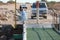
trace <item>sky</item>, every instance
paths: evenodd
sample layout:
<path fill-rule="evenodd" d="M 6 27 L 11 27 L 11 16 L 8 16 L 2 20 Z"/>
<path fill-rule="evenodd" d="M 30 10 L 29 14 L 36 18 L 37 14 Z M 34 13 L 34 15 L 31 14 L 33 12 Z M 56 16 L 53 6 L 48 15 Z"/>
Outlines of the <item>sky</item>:
<path fill-rule="evenodd" d="M 16 0 L 18 3 L 22 3 L 29 2 L 31 3 L 37 1 L 35 0 Z M 60 0 L 46 0 L 49 1 L 55 1 L 59 2 Z M 6 2 L 10 0 L 8 0 L 0 0 L 1 1 Z M 16 1 L 14 0 L 12 0 L 14 1 Z"/>

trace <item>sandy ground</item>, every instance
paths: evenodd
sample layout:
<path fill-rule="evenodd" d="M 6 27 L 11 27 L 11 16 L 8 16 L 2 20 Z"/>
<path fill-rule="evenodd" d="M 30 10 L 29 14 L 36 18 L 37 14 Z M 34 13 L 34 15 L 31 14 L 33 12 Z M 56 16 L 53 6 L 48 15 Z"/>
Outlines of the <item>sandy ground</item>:
<path fill-rule="evenodd" d="M 9 24 L 14 25 L 15 21 L 14 23 L 14 13 L 13 13 L 9 11 L 9 13 L 5 14 L 9 17 L 7 17 L 7 21 L 4 21 L 0 20 L 0 24 Z M 54 12 L 49 11 L 47 15 L 47 19 L 41 18 L 39 19 L 38 23 L 43 23 L 48 24 L 49 23 L 53 23 L 53 21 L 54 21 L 52 16 L 50 14 Z M 28 24 L 32 24 L 37 23 L 37 19 L 31 19 L 31 10 L 30 12 L 31 8 L 30 6 L 32 6 L 27 4 L 28 8 L 27 10 L 28 20 L 25 22 Z M 0 6 L 0 8 L 7 8 L 8 10 L 6 11 L 11 10 L 15 11 L 15 7 L 14 6 L 16 5 L 13 4 L 9 4 L 11 5 L 4 5 Z M 22 24 L 21 21 L 17 21 L 17 24 Z M 21 4 L 16 4 L 18 5 L 17 8 L 18 9 L 19 9 L 19 5 Z M 1 10 L 0 14 L 2 14 L 3 11 Z M 29 9 L 29 7 L 30 7 L 30 8 Z M 4 10 L 4 12 L 5 12 L 5 11 Z M 60 12 L 60 11 L 59 10 L 59 12 Z M 3 12 L 3 14 L 4 14 L 4 13 Z M 16 14 L 17 14 L 17 13 L 16 12 Z"/>

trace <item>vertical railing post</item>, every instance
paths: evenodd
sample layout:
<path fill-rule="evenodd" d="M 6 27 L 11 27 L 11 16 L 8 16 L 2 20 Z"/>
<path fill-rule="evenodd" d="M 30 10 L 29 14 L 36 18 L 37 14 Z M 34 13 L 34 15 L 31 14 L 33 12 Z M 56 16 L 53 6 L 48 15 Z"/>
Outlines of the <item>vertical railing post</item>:
<path fill-rule="evenodd" d="M 16 26 L 16 0 L 15 1 L 15 9 L 14 20 L 15 21 L 14 24 L 14 29 Z"/>
<path fill-rule="evenodd" d="M 36 2 L 37 14 L 36 12 L 37 16 L 37 24 L 39 24 L 39 1 Z"/>
<path fill-rule="evenodd" d="M 60 30 L 60 14 L 59 16 L 59 32 Z"/>

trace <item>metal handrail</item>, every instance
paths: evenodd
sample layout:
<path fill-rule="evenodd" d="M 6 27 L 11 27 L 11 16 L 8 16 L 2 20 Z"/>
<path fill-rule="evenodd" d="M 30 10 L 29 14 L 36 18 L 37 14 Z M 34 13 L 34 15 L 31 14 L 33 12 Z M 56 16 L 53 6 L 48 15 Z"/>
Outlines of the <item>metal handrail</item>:
<path fill-rule="evenodd" d="M 54 22 L 56 22 L 57 25 L 60 25 L 57 20 L 58 20 L 57 18 L 59 17 L 59 14 L 57 14 L 57 10 L 54 9 L 52 9 L 53 12 L 54 13 L 52 17 L 53 17 Z M 54 27 L 57 32 L 59 31 L 60 27 L 58 27 L 58 26 Z M 53 23 L 55 25 L 55 23 Z M 57 27 L 57 28 L 56 28 Z"/>

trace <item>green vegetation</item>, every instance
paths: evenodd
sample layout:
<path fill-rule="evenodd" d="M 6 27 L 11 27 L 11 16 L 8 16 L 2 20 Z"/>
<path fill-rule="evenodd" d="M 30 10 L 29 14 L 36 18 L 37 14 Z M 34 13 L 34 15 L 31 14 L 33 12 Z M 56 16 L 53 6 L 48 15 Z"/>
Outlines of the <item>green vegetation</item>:
<path fill-rule="evenodd" d="M 52 7 L 51 8 L 58 2 L 52 1 L 51 2 L 47 2 L 48 7 Z"/>
<path fill-rule="evenodd" d="M 14 3 L 16 2 L 12 0 L 8 0 L 10 1 L 7 1 L 7 3 L 5 3 L 2 1 L 0 1 L 0 5 L 10 3 Z"/>
<path fill-rule="evenodd" d="M 15 3 L 15 1 L 11 0 L 10 0 L 6 3 Z"/>
<path fill-rule="evenodd" d="M 47 2 L 47 0 L 40 0 L 43 1 Z"/>
<path fill-rule="evenodd" d="M 3 3 L 1 0 L 0 3 Z"/>
<path fill-rule="evenodd" d="M 3 4 L 2 0 L 1 2 L 0 0 L 0 5 Z"/>

